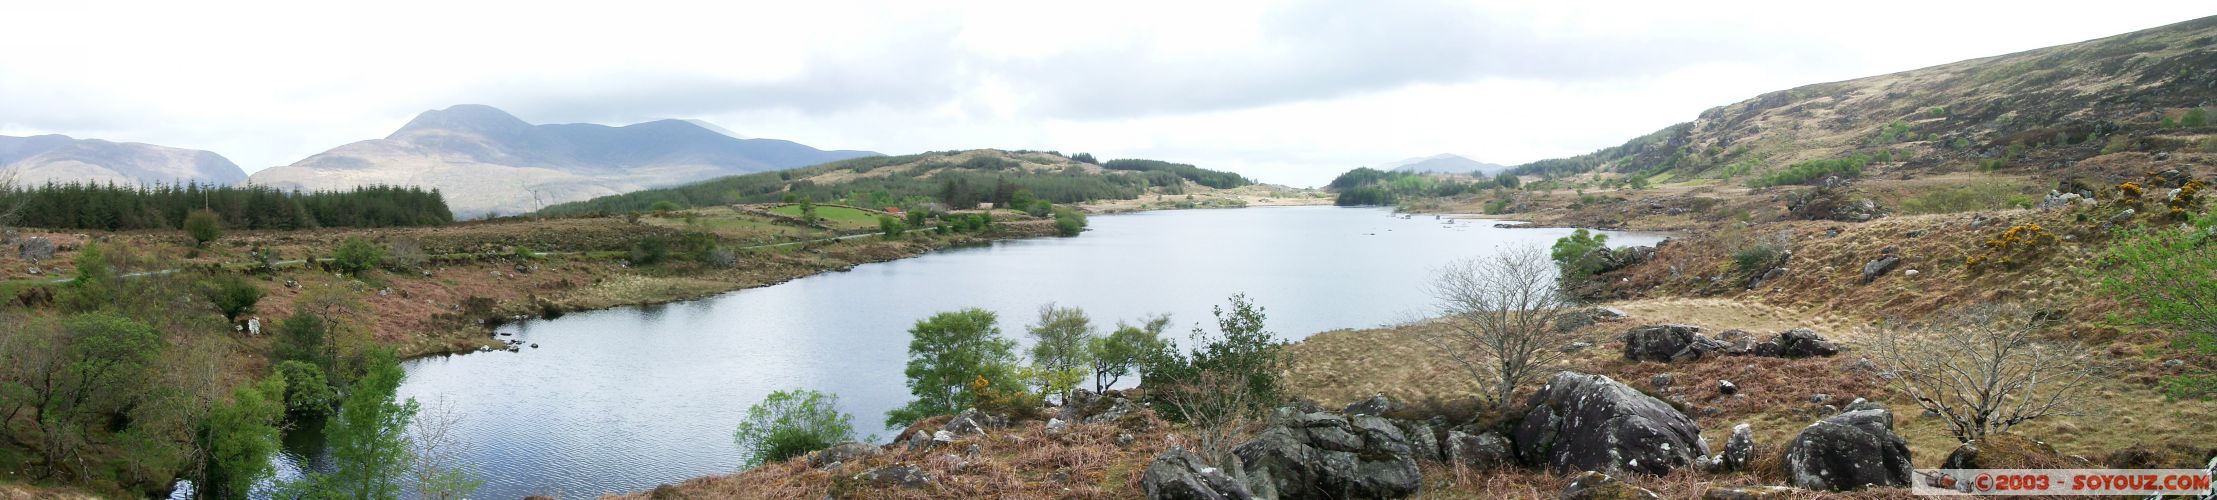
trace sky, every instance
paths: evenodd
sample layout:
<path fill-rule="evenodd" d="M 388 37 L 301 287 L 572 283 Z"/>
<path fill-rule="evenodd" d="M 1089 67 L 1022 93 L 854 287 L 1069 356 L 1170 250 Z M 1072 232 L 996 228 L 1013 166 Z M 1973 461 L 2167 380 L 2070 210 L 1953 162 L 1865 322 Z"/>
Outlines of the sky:
<path fill-rule="evenodd" d="M 1320 185 L 1345 169 L 1446 152 L 1503 165 L 1580 154 L 1693 118 L 1704 109 L 1799 85 L 1842 80 L 2097 38 L 2217 14 L 2208 1 L 2002 2 L 1687 2 L 1191 1 L 603 1 L 3 1 L 0 34 L 0 135 L 60 134 L 216 151 L 250 172 L 292 162 L 345 143 L 383 137 L 422 111 L 467 103 L 493 105 L 534 123 L 625 124 L 664 118 L 701 119 L 746 136 L 788 139 L 824 149 L 864 149 L 894 154 L 970 148 L 1036 149 L 1185 162 L 1294 186 Z"/>

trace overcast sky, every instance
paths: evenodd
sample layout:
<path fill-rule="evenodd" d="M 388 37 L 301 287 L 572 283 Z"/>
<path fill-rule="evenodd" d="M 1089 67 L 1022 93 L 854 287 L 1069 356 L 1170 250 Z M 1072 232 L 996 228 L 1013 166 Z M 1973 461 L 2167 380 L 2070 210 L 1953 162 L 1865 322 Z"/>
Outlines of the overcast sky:
<path fill-rule="evenodd" d="M 347 142 L 382 137 L 422 111 L 462 103 L 493 104 L 534 123 L 587 122 L 617 125 L 660 118 L 696 118 L 751 137 L 787 138 L 824 149 L 868 149 L 892 154 L 967 148 L 1046 149 L 1177 161 L 1237 171 L 1268 182 L 1316 186 L 1348 168 L 1446 152 L 1504 165 L 1582 153 L 1692 118 L 1702 110 L 1770 91 L 2084 40 L 2217 14 L 2208 1 L 2015 2 L 1655 2 L 1135 1 L 881 2 L 587 1 L 131 2 L 57 1 L 0 5 L 0 135 L 52 133 L 212 150 L 252 171 L 288 163 Z"/>

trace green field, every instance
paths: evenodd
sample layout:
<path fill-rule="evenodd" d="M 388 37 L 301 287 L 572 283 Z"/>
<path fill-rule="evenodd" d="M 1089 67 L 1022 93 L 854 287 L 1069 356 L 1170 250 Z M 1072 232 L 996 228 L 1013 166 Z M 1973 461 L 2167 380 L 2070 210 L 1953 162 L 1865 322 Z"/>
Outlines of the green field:
<path fill-rule="evenodd" d="M 821 224 L 838 229 L 852 229 L 875 228 L 878 224 L 878 213 L 844 207 L 817 205 L 816 214 L 821 220 Z M 797 217 L 801 215 L 799 205 L 786 205 L 769 210 L 770 212 L 782 215 Z"/>

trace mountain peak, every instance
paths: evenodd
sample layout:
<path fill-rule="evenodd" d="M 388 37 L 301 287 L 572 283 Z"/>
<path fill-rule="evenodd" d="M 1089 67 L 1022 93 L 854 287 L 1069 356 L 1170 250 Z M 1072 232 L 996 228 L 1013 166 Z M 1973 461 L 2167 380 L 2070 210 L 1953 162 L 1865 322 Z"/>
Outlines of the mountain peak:
<path fill-rule="evenodd" d="M 1411 158 L 1379 166 L 1380 170 L 1415 172 L 1465 173 L 1477 172 L 1491 173 L 1504 169 L 1501 165 L 1481 162 L 1451 153 L 1444 153 L 1425 157 Z"/>
<path fill-rule="evenodd" d="M 488 135 L 507 135 L 530 129 L 532 125 L 500 109 L 485 105 L 473 104 L 459 104 L 444 109 L 425 111 L 394 133 L 393 138 L 410 131 L 425 130 L 446 130 L 470 132 Z"/>

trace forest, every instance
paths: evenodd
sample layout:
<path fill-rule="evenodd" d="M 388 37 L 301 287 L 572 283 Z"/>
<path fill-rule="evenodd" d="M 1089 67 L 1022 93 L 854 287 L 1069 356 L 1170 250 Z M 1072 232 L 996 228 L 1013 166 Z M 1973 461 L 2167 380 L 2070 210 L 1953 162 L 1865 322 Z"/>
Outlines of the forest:
<path fill-rule="evenodd" d="M 0 193 L 0 205 L 16 207 L 16 225 L 49 229 L 124 230 L 181 228 L 189 214 L 203 210 L 211 211 L 228 228 L 289 230 L 325 227 L 365 228 L 440 225 L 455 221 L 438 190 L 391 186 L 367 186 L 345 191 L 315 192 L 284 191 L 269 187 L 180 185 L 128 186 L 108 184 L 69 183 L 40 185 Z"/>

